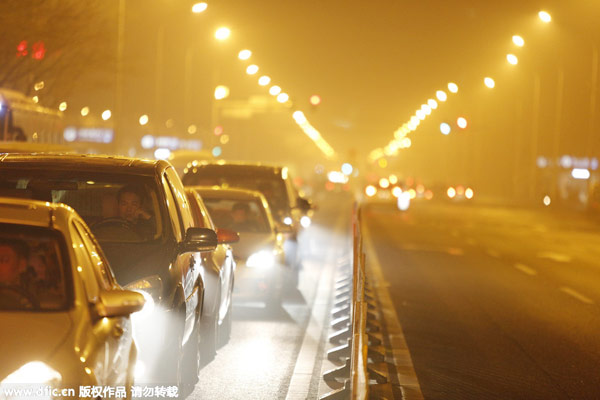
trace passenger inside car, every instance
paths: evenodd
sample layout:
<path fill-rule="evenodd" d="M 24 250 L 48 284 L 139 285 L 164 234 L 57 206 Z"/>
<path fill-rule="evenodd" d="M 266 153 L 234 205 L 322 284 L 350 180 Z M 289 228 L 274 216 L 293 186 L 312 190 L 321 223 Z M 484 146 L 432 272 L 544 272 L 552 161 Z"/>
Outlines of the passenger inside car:
<path fill-rule="evenodd" d="M 20 286 L 20 278 L 22 273 L 24 273 L 27 267 L 27 258 L 28 250 L 25 244 L 21 241 L 4 239 L 0 239 L 0 284 L 7 286 Z"/>

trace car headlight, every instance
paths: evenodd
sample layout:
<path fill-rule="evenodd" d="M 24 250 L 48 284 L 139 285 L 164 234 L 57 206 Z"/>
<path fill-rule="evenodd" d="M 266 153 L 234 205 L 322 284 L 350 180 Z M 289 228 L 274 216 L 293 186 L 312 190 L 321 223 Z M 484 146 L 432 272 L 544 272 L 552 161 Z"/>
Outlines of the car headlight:
<path fill-rule="evenodd" d="M 246 267 L 261 268 L 272 268 L 275 264 L 275 255 L 272 251 L 266 250 L 262 250 L 255 253 L 251 254 L 248 258 L 246 262 Z"/>
<path fill-rule="evenodd" d="M 39 361 L 33 361 L 22 366 L 17 370 L 7 376 L 5 379 L 0 382 L 0 386 L 4 387 L 8 385 L 21 385 L 25 384 L 48 385 L 55 386 L 59 385 L 62 379 L 62 375 L 43 362 Z"/>

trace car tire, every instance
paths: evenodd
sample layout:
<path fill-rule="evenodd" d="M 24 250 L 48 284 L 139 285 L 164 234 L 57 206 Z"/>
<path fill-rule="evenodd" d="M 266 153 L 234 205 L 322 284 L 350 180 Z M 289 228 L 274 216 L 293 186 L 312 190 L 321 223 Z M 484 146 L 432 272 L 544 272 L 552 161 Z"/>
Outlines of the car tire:
<path fill-rule="evenodd" d="M 215 358 L 218 345 L 218 305 L 216 305 L 211 316 L 205 315 L 203 318 L 201 340 L 201 345 L 200 349 L 201 353 L 201 362 L 203 366 L 208 364 Z M 220 300 L 220 293 L 218 293 L 216 298 Z"/>
<path fill-rule="evenodd" d="M 202 302 L 199 302 L 196 311 L 196 320 L 194 328 L 184 350 L 184 371 L 183 375 L 184 391 L 184 395 L 186 396 L 192 392 L 195 385 L 198 381 L 198 378 L 201 367 L 202 357 L 200 340 L 201 342 L 201 316 Z"/>
<path fill-rule="evenodd" d="M 229 342 L 231 334 L 232 328 L 232 308 L 233 302 L 231 298 L 230 300 L 226 315 L 221 324 L 219 328 L 219 336 L 218 347 L 220 348 L 224 346 Z"/>

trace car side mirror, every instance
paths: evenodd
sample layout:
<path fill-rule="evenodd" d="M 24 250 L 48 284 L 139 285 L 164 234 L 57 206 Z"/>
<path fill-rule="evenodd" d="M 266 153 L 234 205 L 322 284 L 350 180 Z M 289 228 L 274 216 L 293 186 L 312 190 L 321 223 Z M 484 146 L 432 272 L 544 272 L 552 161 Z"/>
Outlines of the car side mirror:
<path fill-rule="evenodd" d="M 191 227 L 187 229 L 185 238 L 181 245 L 181 252 L 205 252 L 215 250 L 218 244 L 218 238 L 216 233 L 214 230 L 207 228 Z"/>
<path fill-rule="evenodd" d="M 239 242 L 240 238 L 239 234 L 236 232 L 232 230 L 221 228 L 217 228 L 217 233 L 218 243 L 221 244 L 227 244 Z"/>
<path fill-rule="evenodd" d="M 127 290 L 111 290 L 107 291 L 102 291 L 99 296 L 99 301 L 96 305 L 96 312 L 99 317 L 114 317 L 127 316 L 135 312 L 140 311 L 144 307 L 145 301 L 143 295 L 138 292 Z"/>

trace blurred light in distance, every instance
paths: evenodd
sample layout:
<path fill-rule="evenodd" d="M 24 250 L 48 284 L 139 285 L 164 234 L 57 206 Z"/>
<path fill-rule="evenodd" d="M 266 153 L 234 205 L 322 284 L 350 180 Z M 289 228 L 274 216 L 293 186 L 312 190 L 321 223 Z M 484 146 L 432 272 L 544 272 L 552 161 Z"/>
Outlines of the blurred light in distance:
<path fill-rule="evenodd" d="M 61 111 L 65 111 L 67 108 L 67 102 L 61 102 L 59 105 L 59 110 Z"/>
<path fill-rule="evenodd" d="M 214 92 L 214 96 L 216 100 L 220 100 L 224 99 L 229 96 L 230 92 L 229 88 L 228 87 L 223 85 L 220 85 L 216 87 Z"/>
<path fill-rule="evenodd" d="M 342 173 L 346 175 L 351 175 L 353 171 L 353 166 L 349 163 L 344 163 L 341 168 Z"/>
<path fill-rule="evenodd" d="M 242 50 L 238 53 L 238 58 L 241 60 L 247 60 L 251 57 L 252 53 L 250 50 L 246 49 Z"/>
<path fill-rule="evenodd" d="M 207 3 L 203 2 L 198 2 L 200 3 L 195 3 L 192 7 L 192 12 L 195 13 L 200 13 L 204 12 L 207 8 Z"/>
<path fill-rule="evenodd" d="M 509 64 L 513 65 L 517 65 L 518 63 L 518 59 L 516 55 L 512 54 L 507 54 L 506 58 L 509 63 Z"/>
<path fill-rule="evenodd" d="M 146 115 L 141 115 L 139 119 L 139 124 L 143 126 L 147 124 L 149 120 L 148 116 Z"/>
<path fill-rule="evenodd" d="M 571 173 L 572 177 L 576 179 L 580 179 L 585 180 L 590 178 L 590 172 L 588 169 L 580 168 L 574 168 Z"/>
<path fill-rule="evenodd" d="M 224 130 L 223 126 L 219 125 L 217 125 L 214 129 L 214 134 L 217 136 L 221 135 L 224 131 Z"/>
<path fill-rule="evenodd" d="M 377 193 L 377 189 L 375 186 L 371 185 L 370 185 L 365 188 L 365 193 L 368 197 L 372 197 L 373 196 Z"/>
<path fill-rule="evenodd" d="M 306 216 L 302 216 L 300 220 L 300 224 L 301 224 L 303 228 L 307 228 L 310 227 L 311 223 L 311 221 L 310 217 Z"/>
<path fill-rule="evenodd" d="M 381 178 L 379 181 L 379 186 L 384 189 L 388 188 L 390 184 L 388 179 L 384 178 Z"/>
<path fill-rule="evenodd" d="M 225 145 L 226 144 L 228 143 L 230 138 L 229 137 L 229 136 L 225 134 L 226 135 L 222 135 L 219 140 L 221 144 Z"/>
<path fill-rule="evenodd" d="M 538 14 L 539 17 L 541 21 L 545 23 L 549 23 L 551 20 L 551 16 L 548 12 L 544 11 L 540 11 Z"/>
<path fill-rule="evenodd" d="M 432 110 L 433 110 L 437 109 L 438 105 L 438 103 L 433 99 L 429 99 L 427 103 Z"/>
<path fill-rule="evenodd" d="M 453 187 L 449 187 L 447 190 L 447 196 L 452 199 L 453 198 L 456 196 L 456 191 Z"/>
<path fill-rule="evenodd" d="M 390 184 L 394 185 L 397 184 L 398 180 L 397 176 L 392 174 L 393 175 L 390 175 L 388 179 L 390 183 Z"/>
<path fill-rule="evenodd" d="M 225 40 L 230 37 L 231 32 L 229 28 L 225 27 L 220 27 L 222 28 L 218 28 L 215 33 L 215 38 L 218 40 Z"/>
<path fill-rule="evenodd" d="M 467 126 L 467 120 L 463 117 L 459 117 L 457 120 L 457 126 L 462 129 L 465 129 Z"/>
<path fill-rule="evenodd" d="M 524 39 L 521 36 L 517 35 L 513 35 L 512 40 L 515 45 L 519 47 L 523 47 L 525 43 Z"/>
<path fill-rule="evenodd" d="M 81 109 L 81 115 L 83 116 L 87 116 L 89 113 L 89 107 L 86 106 Z"/>
<path fill-rule="evenodd" d="M 410 199 L 415 199 L 417 194 L 415 190 L 411 188 L 411 189 L 408 190 L 408 193 L 410 197 Z"/>
<path fill-rule="evenodd" d="M 35 91 L 38 91 L 43 89 L 45 85 L 44 81 L 40 81 L 40 82 L 35 83 L 34 88 Z"/>
<path fill-rule="evenodd" d="M 157 148 L 154 153 L 154 157 L 157 159 L 161 160 L 165 160 L 168 159 L 171 153 L 169 149 L 165 148 Z"/>
<path fill-rule="evenodd" d="M 293 221 L 291 217 L 287 216 L 283 219 L 284 224 L 287 225 L 292 225 Z"/>
<path fill-rule="evenodd" d="M 212 154 L 214 157 L 218 157 L 222 154 L 222 150 L 220 146 L 215 146 L 212 150 Z"/>
<path fill-rule="evenodd" d="M 546 195 L 543 199 L 543 203 L 545 206 L 549 206 L 551 204 L 551 200 L 550 196 Z"/>
<path fill-rule="evenodd" d="M 392 190 L 392 192 L 393 196 L 398 197 L 403 193 L 401 188 L 397 186 L 395 186 Z"/>
<path fill-rule="evenodd" d="M 449 124 L 444 122 L 440 124 L 440 130 L 442 134 L 446 135 L 450 134 L 451 130 L 451 128 Z"/>
<path fill-rule="evenodd" d="M 458 91 L 458 85 L 452 82 L 448 83 L 448 90 L 452 93 L 457 93 Z"/>
<path fill-rule="evenodd" d="M 269 89 L 269 93 L 274 96 L 275 96 L 281 93 L 281 88 L 279 86 L 275 85 Z"/>
<path fill-rule="evenodd" d="M 456 193 L 459 197 L 460 196 L 464 195 L 465 191 L 465 189 L 462 185 L 458 185 L 456 189 Z"/>
<path fill-rule="evenodd" d="M 444 91 L 440 90 L 439 89 L 436 93 L 436 97 L 439 101 L 444 102 L 447 100 L 447 95 Z"/>
<path fill-rule="evenodd" d="M 39 102 L 39 98 L 37 95 L 32 97 L 32 100 L 34 103 L 38 103 Z"/>
<path fill-rule="evenodd" d="M 388 163 L 386 159 L 384 158 L 380 158 L 382 159 L 379 159 L 378 163 L 379 167 L 384 168 L 386 168 L 388 165 Z"/>
<path fill-rule="evenodd" d="M 288 101 L 290 96 L 285 93 L 279 93 L 281 94 L 277 95 L 277 101 L 280 103 L 284 103 Z"/>
<path fill-rule="evenodd" d="M 169 128 L 169 129 L 173 128 L 174 124 L 175 124 L 173 119 L 171 118 L 170 118 L 165 121 L 165 127 Z"/>
<path fill-rule="evenodd" d="M 195 134 L 197 131 L 197 126 L 192 124 L 188 127 L 187 132 L 190 134 Z"/>
<path fill-rule="evenodd" d="M 258 83 L 260 86 L 264 86 L 268 85 L 271 81 L 270 77 L 266 76 L 261 76 L 258 81 Z"/>
<path fill-rule="evenodd" d="M 343 184 L 348 182 L 348 178 L 346 175 L 341 172 L 337 171 L 330 171 L 328 174 L 328 179 L 330 182 Z"/>
<path fill-rule="evenodd" d="M 416 190 L 418 194 L 423 194 L 425 190 L 425 188 L 423 184 L 418 184 Z"/>
<path fill-rule="evenodd" d="M 311 105 L 315 106 L 319 105 L 321 103 L 321 99 L 320 96 L 316 95 L 312 95 L 309 100 Z"/>
<path fill-rule="evenodd" d="M 492 78 L 488 77 L 485 77 L 484 79 L 484 83 L 486 87 L 490 88 L 494 88 L 495 86 L 495 82 Z"/>
<path fill-rule="evenodd" d="M 465 197 L 468 199 L 472 199 L 474 195 L 474 193 L 473 189 L 469 188 L 468 187 L 465 191 Z"/>
<path fill-rule="evenodd" d="M 298 124 L 303 124 L 307 122 L 307 120 L 303 112 L 299 111 L 295 111 L 292 115 L 295 120 Z"/>
<path fill-rule="evenodd" d="M 246 69 L 246 73 L 250 75 L 253 75 L 257 73 L 259 69 L 259 68 L 257 65 L 253 64 L 251 65 L 249 65 Z"/>
<path fill-rule="evenodd" d="M 416 115 L 420 120 L 424 120 L 426 117 L 426 113 L 421 109 L 420 109 L 416 111 Z"/>
<path fill-rule="evenodd" d="M 433 192 L 430 190 L 426 190 L 424 194 L 424 196 L 427 200 L 431 200 L 433 197 Z"/>
<path fill-rule="evenodd" d="M 142 148 L 147 149 L 154 147 L 154 145 L 155 141 L 153 136 L 151 135 L 146 135 L 141 138 L 141 144 Z"/>
<path fill-rule="evenodd" d="M 422 111 L 425 112 L 426 115 L 430 115 L 432 111 L 431 107 L 427 104 L 423 104 L 421 108 Z"/>
<path fill-rule="evenodd" d="M 102 114 L 102 119 L 106 121 L 107 120 L 111 118 L 112 114 L 110 110 L 105 110 Z"/>
<path fill-rule="evenodd" d="M 399 197 L 398 195 L 397 205 L 398 209 L 402 211 L 407 211 L 410 205 L 410 194 L 407 192 L 402 192 Z"/>
<path fill-rule="evenodd" d="M 328 180 L 325 184 L 325 187 L 327 191 L 333 191 L 335 188 L 335 184 L 329 181 Z"/>

